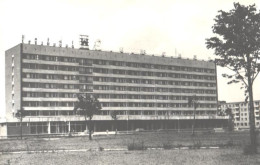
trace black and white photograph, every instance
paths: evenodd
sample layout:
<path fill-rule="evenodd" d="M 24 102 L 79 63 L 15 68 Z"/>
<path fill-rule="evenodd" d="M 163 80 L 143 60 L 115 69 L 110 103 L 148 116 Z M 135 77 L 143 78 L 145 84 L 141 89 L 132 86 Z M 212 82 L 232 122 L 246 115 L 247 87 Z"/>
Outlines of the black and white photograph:
<path fill-rule="evenodd" d="M 104 0 L 0 0 L 0 84 L 0 165 L 7 165 L 126 165 L 260 165 L 260 159 L 260 0 Z"/>

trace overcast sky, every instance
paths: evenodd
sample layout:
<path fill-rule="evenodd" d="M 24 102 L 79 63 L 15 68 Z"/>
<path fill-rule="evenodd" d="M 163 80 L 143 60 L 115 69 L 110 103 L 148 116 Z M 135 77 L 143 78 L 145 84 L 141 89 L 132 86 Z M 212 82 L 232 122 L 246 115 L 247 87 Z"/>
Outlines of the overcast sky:
<path fill-rule="evenodd" d="M 22 35 L 25 35 L 25 42 L 31 41 L 34 42 L 34 38 L 38 38 L 38 43 L 43 41 L 45 45 L 49 36 L 50 42 L 58 45 L 58 41 L 62 40 L 64 47 L 67 43 L 70 47 L 73 40 L 75 47 L 78 47 L 79 38 L 79 34 L 84 34 L 89 35 L 91 50 L 96 39 L 101 39 L 101 49 L 117 51 L 122 47 L 125 52 L 140 52 L 140 49 L 145 49 L 147 54 L 156 54 L 160 55 L 165 51 L 167 56 L 175 56 L 176 52 L 181 54 L 182 58 L 192 58 L 196 54 L 198 59 L 205 59 L 214 58 L 212 50 L 208 50 L 205 45 L 205 39 L 213 36 L 211 28 L 218 10 L 224 10 L 228 11 L 232 9 L 234 0 L 158 0 L 156 1 L 148 0 L 52 0 L 0 0 L 0 54 L 0 75 L 2 79 L 0 87 L 0 104 L 4 105 L 5 78 L 4 69 L 4 55 L 6 50 L 20 43 Z M 218 88 L 219 100 L 234 101 L 244 101 L 244 94 L 239 85 L 227 85 L 227 80 L 220 76 L 226 70 L 218 67 Z M 254 85 L 254 99 L 260 99 L 260 75 Z M 255 3 L 260 10 L 260 0 L 238 0 L 242 4 L 247 5 Z"/>

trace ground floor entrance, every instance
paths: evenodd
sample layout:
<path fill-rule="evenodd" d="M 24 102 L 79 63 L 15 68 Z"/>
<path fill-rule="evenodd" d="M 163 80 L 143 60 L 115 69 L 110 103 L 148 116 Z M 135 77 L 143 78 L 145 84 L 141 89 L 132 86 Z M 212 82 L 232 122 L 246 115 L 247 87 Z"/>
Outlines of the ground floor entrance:
<path fill-rule="evenodd" d="M 23 135 L 51 134 L 67 134 L 70 132 L 74 133 L 87 131 L 88 127 L 92 127 L 93 132 L 113 131 L 117 130 L 118 131 L 122 131 L 145 130 L 162 130 L 171 129 L 180 130 L 191 129 L 194 121 L 192 120 L 101 120 L 88 121 L 87 122 L 83 121 L 56 121 L 34 122 L 14 123 L 7 123 L 7 136 L 16 136 L 20 135 L 22 126 L 22 131 Z M 227 119 L 199 119 L 195 121 L 195 129 L 223 128 L 227 127 Z"/>

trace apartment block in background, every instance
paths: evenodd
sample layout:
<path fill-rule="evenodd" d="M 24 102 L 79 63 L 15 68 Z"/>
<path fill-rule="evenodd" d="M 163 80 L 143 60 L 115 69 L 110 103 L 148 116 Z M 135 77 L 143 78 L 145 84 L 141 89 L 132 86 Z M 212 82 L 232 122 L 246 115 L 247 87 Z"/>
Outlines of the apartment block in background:
<path fill-rule="evenodd" d="M 224 112 L 227 108 L 229 108 L 231 109 L 234 116 L 234 127 L 237 129 L 249 129 L 249 103 L 241 102 L 233 102 L 227 103 L 223 102 L 220 106 L 220 110 Z M 255 118 L 255 122 L 256 128 L 260 128 L 260 118 L 259 114 L 260 106 L 260 100 L 255 100 L 254 103 Z"/>

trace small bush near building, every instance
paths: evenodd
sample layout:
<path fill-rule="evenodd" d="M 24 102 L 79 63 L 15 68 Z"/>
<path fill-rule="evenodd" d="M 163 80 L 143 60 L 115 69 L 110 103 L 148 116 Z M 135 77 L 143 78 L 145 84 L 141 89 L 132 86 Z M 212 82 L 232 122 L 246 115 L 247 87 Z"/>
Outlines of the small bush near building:
<path fill-rule="evenodd" d="M 145 146 L 143 141 L 138 143 L 135 143 L 135 141 L 131 142 L 133 143 L 128 144 L 127 148 L 128 146 L 128 150 L 146 150 L 147 148 Z"/>
<path fill-rule="evenodd" d="M 233 139 L 231 139 L 227 142 L 226 146 L 229 147 L 235 146 L 234 145 Z"/>
<path fill-rule="evenodd" d="M 177 144 L 177 146 L 175 147 L 180 148 L 184 146 L 181 144 Z"/>
<path fill-rule="evenodd" d="M 246 155 L 250 155 L 255 154 L 254 149 L 255 148 L 250 145 L 245 145 L 243 148 L 243 153 Z"/>
<path fill-rule="evenodd" d="M 163 149 L 172 149 L 173 147 L 168 141 L 167 143 L 163 143 Z"/>
<path fill-rule="evenodd" d="M 97 150 L 102 151 L 105 149 L 103 147 L 98 147 L 100 148 Z"/>
<path fill-rule="evenodd" d="M 193 146 L 194 149 L 200 149 L 201 147 L 201 143 L 202 142 L 198 141 L 194 143 Z"/>

